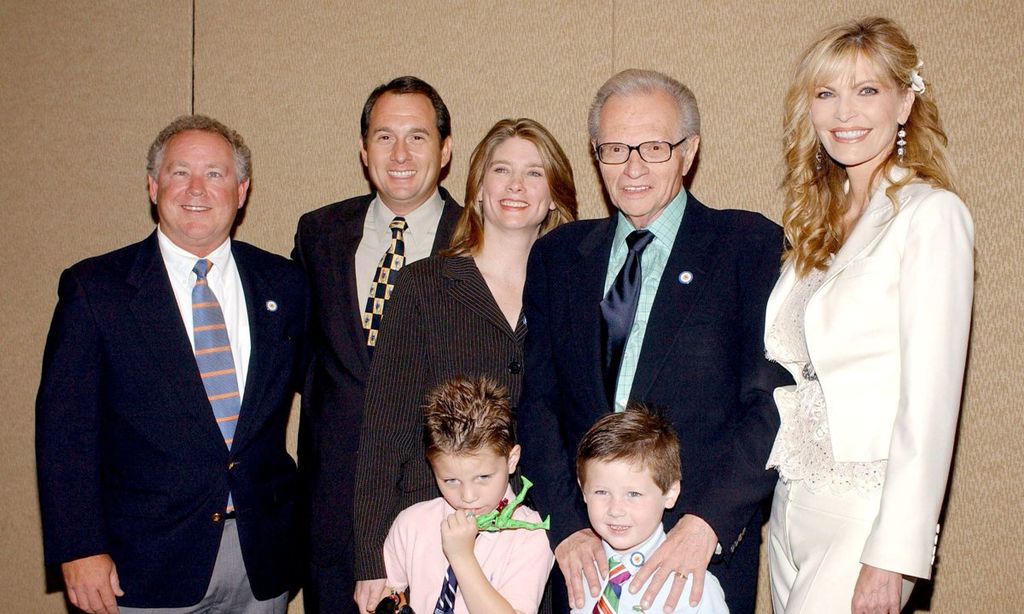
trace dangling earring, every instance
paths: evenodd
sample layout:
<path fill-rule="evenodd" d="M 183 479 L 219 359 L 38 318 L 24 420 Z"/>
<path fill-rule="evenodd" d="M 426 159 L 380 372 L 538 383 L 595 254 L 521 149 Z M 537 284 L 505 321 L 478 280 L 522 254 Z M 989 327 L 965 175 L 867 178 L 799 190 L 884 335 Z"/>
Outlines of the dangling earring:
<path fill-rule="evenodd" d="M 903 124 L 899 124 L 897 135 L 898 139 L 896 142 L 897 148 L 897 155 L 899 164 L 903 166 L 905 153 L 905 146 L 907 145 L 906 136 L 907 134 Z"/>
<path fill-rule="evenodd" d="M 821 147 L 820 144 L 816 151 L 815 158 L 815 171 L 821 171 L 823 167 L 823 157 L 821 151 Z"/>

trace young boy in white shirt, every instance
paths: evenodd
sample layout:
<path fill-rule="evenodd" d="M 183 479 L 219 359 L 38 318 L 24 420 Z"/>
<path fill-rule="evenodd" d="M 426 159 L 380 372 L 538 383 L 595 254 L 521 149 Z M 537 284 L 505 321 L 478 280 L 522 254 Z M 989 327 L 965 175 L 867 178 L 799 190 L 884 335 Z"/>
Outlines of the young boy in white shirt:
<path fill-rule="evenodd" d="M 586 600 L 583 609 L 572 609 L 573 614 L 601 614 L 637 612 L 646 584 L 632 594 L 628 588 L 630 579 L 665 539 L 662 517 L 664 511 L 673 507 L 680 493 L 681 481 L 679 442 L 669 422 L 640 406 L 631 406 L 623 412 L 606 415 L 597 421 L 581 440 L 577 451 L 576 470 L 592 529 L 601 537 L 609 564 L 598 598 L 584 590 Z M 701 601 L 695 608 L 688 605 L 693 576 L 688 577 L 682 595 L 674 612 L 678 614 L 729 614 L 723 591 L 717 579 L 708 571 Z M 672 583 L 666 582 L 647 612 L 661 614 Z"/>

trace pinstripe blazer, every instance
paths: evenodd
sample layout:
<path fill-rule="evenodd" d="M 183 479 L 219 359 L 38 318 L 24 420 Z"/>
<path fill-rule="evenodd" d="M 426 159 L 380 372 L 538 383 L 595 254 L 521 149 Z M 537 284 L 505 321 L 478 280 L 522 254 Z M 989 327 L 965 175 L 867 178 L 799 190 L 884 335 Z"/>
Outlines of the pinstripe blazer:
<path fill-rule="evenodd" d="M 424 453 L 421 405 L 427 392 L 442 381 L 460 375 L 469 377 L 488 376 L 508 389 L 512 406 L 516 407 L 521 389 L 526 326 L 522 319 L 512 331 L 472 258 L 436 256 L 413 263 L 403 269 L 389 303 L 376 348 L 367 385 L 356 473 L 355 502 L 356 576 L 360 579 L 385 578 L 382 549 L 389 527 L 399 512 L 410 505 L 439 496 Z"/>

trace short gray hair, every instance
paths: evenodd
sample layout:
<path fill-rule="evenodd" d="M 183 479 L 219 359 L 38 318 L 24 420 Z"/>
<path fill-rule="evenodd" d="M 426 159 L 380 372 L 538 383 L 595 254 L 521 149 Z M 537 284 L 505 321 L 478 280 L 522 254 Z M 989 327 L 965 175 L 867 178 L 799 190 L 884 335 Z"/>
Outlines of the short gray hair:
<path fill-rule="evenodd" d="M 174 120 L 160 132 L 149 148 L 147 159 L 147 171 L 150 176 L 157 179 L 167 144 L 174 136 L 186 131 L 195 130 L 221 135 L 232 147 L 235 165 L 236 178 L 240 183 L 251 177 L 252 166 L 250 150 L 239 133 L 216 120 L 204 115 L 183 115 Z"/>
<path fill-rule="evenodd" d="M 600 116 L 606 102 L 613 96 L 626 96 L 638 94 L 650 94 L 660 90 L 671 96 L 676 103 L 680 120 L 680 132 L 676 137 L 683 138 L 700 133 L 700 116 L 695 96 L 689 88 L 671 77 L 656 71 L 637 69 L 627 69 L 613 76 L 604 83 L 595 96 L 589 111 L 588 124 L 590 139 L 597 142 Z"/>

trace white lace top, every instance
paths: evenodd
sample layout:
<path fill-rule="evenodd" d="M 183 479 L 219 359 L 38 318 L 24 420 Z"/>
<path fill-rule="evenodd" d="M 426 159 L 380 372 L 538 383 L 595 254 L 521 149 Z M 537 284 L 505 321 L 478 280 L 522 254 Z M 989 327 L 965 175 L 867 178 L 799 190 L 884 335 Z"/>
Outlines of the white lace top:
<path fill-rule="evenodd" d="M 824 395 L 809 359 L 803 325 L 807 303 L 824 280 L 827 271 L 815 270 L 796 283 L 781 307 L 776 320 L 770 327 L 766 339 L 767 357 L 797 372 L 796 387 L 788 386 L 777 391 L 776 397 L 781 418 L 781 425 L 767 464 L 768 468 L 777 468 L 781 479 L 786 482 L 800 480 L 809 490 L 819 490 L 828 487 L 832 492 L 869 491 L 882 486 L 887 460 L 867 462 L 835 462 L 833 455 Z"/>

